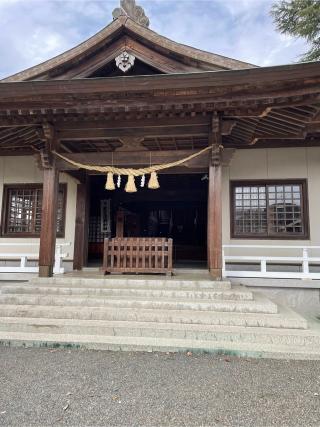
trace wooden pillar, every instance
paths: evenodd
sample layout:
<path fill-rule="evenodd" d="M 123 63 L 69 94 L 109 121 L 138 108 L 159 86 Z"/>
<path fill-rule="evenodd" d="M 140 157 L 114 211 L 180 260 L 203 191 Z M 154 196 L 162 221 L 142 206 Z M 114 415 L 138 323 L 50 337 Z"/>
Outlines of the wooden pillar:
<path fill-rule="evenodd" d="M 207 238 L 208 256 L 208 265 L 210 273 L 215 280 L 222 280 L 222 193 L 221 189 L 222 179 L 222 169 L 221 165 L 210 165 L 209 170 L 208 204 L 208 228 L 207 226 L 208 234 Z"/>
<path fill-rule="evenodd" d="M 116 237 L 124 237 L 124 225 L 125 217 L 123 209 L 120 208 L 117 212 L 116 215 Z"/>
<path fill-rule="evenodd" d="M 43 193 L 42 208 L 41 227 L 40 240 L 39 263 L 39 277 L 51 277 L 53 274 L 53 269 L 55 258 L 56 232 L 57 226 L 57 211 L 59 176 L 59 170 L 54 166 L 43 170 Z"/>
<path fill-rule="evenodd" d="M 212 145 L 212 156 L 210 157 L 209 168 L 208 201 L 207 242 L 208 268 L 211 275 L 215 280 L 222 280 L 222 176 L 221 155 L 220 151 L 221 145 L 221 124 L 219 116 L 215 114 L 212 119 L 212 127 L 209 139 Z"/>
<path fill-rule="evenodd" d="M 76 270 L 81 270 L 87 261 L 88 251 L 88 232 L 89 210 L 89 177 L 86 175 L 81 183 L 77 185 L 76 217 L 75 228 L 74 254 L 73 269 Z"/>

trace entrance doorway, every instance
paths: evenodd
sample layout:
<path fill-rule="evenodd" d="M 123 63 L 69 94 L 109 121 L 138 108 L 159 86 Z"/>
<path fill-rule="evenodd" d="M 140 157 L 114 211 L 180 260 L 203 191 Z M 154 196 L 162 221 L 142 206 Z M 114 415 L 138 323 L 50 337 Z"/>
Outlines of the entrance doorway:
<path fill-rule="evenodd" d="M 173 239 L 173 259 L 175 267 L 205 266 L 207 258 L 207 201 L 208 185 L 207 174 L 161 174 L 159 178 L 160 186 L 159 190 L 150 190 L 146 187 L 140 188 L 140 178 L 136 179 L 137 193 L 125 193 L 124 188 L 126 179 L 121 183 L 121 187 L 113 191 L 104 190 L 105 182 L 105 177 L 99 175 L 90 177 L 90 203 L 88 264 L 92 266 L 101 266 L 103 254 L 103 242 L 105 237 L 167 237 Z"/>

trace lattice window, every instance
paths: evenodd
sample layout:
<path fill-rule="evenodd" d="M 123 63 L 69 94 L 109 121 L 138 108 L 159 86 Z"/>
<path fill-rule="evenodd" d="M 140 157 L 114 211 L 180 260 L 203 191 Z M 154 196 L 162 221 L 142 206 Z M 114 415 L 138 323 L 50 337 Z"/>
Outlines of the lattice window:
<path fill-rule="evenodd" d="M 27 237 L 35 236 L 36 237 L 40 235 L 41 227 L 42 195 L 42 186 L 36 185 L 31 185 L 11 186 L 5 186 L 3 217 L 3 228 L 2 230 L 4 235 Z M 62 238 L 64 234 L 65 216 L 66 185 L 60 185 L 58 195 L 57 218 L 57 235 Z"/>
<path fill-rule="evenodd" d="M 101 230 L 101 217 L 99 216 L 90 216 L 89 223 L 89 233 L 88 240 L 89 238 L 89 243 L 101 243 L 104 241 L 105 235 Z"/>
<path fill-rule="evenodd" d="M 300 238 L 307 238 L 308 232 L 306 190 L 306 185 L 305 181 L 290 182 L 271 182 L 247 183 L 232 183 L 232 233 L 233 237 L 265 237 L 276 238 L 280 237 L 287 238 L 293 237 Z"/>

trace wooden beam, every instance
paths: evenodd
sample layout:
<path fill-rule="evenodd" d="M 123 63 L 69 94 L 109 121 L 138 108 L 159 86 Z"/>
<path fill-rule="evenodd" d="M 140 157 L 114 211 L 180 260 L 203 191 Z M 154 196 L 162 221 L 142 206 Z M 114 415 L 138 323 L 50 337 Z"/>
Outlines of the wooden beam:
<path fill-rule="evenodd" d="M 170 117 L 158 118 L 160 117 L 148 118 L 144 117 L 140 119 L 116 119 L 112 116 L 107 120 L 85 120 L 81 119 L 76 121 L 72 120 L 59 121 L 55 122 L 55 127 L 57 131 L 70 130 L 104 129 L 107 130 L 122 129 L 126 129 L 145 128 L 175 127 L 197 125 L 209 125 L 210 121 L 210 116 L 205 116 L 200 115 L 192 117 L 190 116 L 184 117 Z"/>
<path fill-rule="evenodd" d="M 95 152 L 67 154 L 65 156 L 70 159 L 79 163 L 95 165 L 108 165 L 112 164 L 119 167 L 127 167 L 129 164 L 132 167 L 140 167 L 150 165 L 150 163 L 155 164 L 167 163 L 179 160 L 199 151 L 200 149 L 195 150 L 177 150 L 155 151 L 137 151 L 123 152 L 119 151 L 111 152 Z M 200 156 L 186 163 L 184 166 L 189 168 L 198 168 L 207 167 L 209 153 L 205 153 Z M 64 161 L 57 158 L 58 165 L 60 170 L 75 170 L 74 166 Z"/>
<path fill-rule="evenodd" d="M 169 136 L 204 136 L 208 135 L 209 125 L 195 125 L 193 126 L 183 126 L 159 127 L 149 128 L 141 127 L 126 129 L 121 128 L 115 129 L 94 129 L 72 130 L 63 130 L 56 133 L 59 140 L 95 140 L 111 138 L 115 138 L 125 136 L 139 136 L 146 137 Z"/>
<path fill-rule="evenodd" d="M 309 63 L 266 67 L 227 71 L 178 74 L 143 76 L 120 77 L 109 79 L 77 79 L 65 81 L 53 80 L 44 81 L 6 82 L 1 83 L 0 101 L 33 96 L 38 97 L 42 94 L 53 95 L 68 94 L 69 99 L 77 93 L 97 94 L 101 95 L 105 93 L 128 92 L 163 90 L 169 88 L 175 91 L 188 88 L 188 91 L 206 86 L 219 88 L 220 92 L 227 87 L 230 92 L 230 86 L 244 85 L 250 93 L 249 85 L 257 85 L 261 94 L 263 85 L 270 84 L 270 88 L 275 87 L 275 82 L 284 83 L 283 87 L 287 88 L 290 82 L 297 88 L 296 83 L 299 80 L 306 85 L 307 89 L 315 90 L 319 80 L 319 63 L 314 61 Z M 286 93 L 291 91 L 286 89 Z M 314 84 L 314 88 L 310 87 Z"/>
<path fill-rule="evenodd" d="M 212 121 L 212 129 L 209 137 L 212 143 L 212 158 L 209 165 L 208 203 L 207 243 L 208 263 L 209 272 L 215 280 L 222 280 L 222 172 L 220 148 L 221 144 L 221 124 L 219 116 L 215 114 Z"/>
<path fill-rule="evenodd" d="M 250 143 L 249 141 L 249 145 L 253 145 L 258 141 L 261 139 L 266 140 L 271 139 L 269 140 L 274 140 L 276 139 L 280 141 L 281 139 L 286 140 L 293 140 L 291 141 L 305 139 L 306 135 L 306 132 L 305 132 L 295 135 L 289 134 L 289 133 L 285 135 L 267 135 L 263 133 L 259 133 L 255 134 L 251 141 Z"/>
<path fill-rule="evenodd" d="M 25 147 L 20 150 L 15 147 L 10 147 L 10 149 L 6 148 L 7 149 L 0 149 L 0 157 L 8 157 L 12 156 L 16 157 L 19 156 L 32 156 L 34 155 L 34 151 L 31 150 L 33 149 L 26 149 L 29 147 Z"/>

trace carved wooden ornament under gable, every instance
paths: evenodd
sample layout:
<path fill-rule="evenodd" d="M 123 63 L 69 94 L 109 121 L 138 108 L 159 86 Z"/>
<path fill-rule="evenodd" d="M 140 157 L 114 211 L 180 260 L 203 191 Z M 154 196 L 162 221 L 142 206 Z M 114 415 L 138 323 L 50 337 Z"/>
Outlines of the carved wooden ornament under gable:
<path fill-rule="evenodd" d="M 147 27 L 149 27 L 150 22 L 148 17 L 146 15 L 143 8 L 140 6 L 136 5 L 136 4 L 135 0 L 121 0 L 120 3 L 120 7 L 115 9 L 114 10 L 112 14 L 114 19 L 116 19 L 120 17 L 121 16 L 127 16 L 142 26 Z"/>
<path fill-rule="evenodd" d="M 135 60 L 135 56 L 125 51 L 115 58 L 116 65 L 120 70 L 124 72 L 124 73 L 128 71 L 133 67 Z"/>

